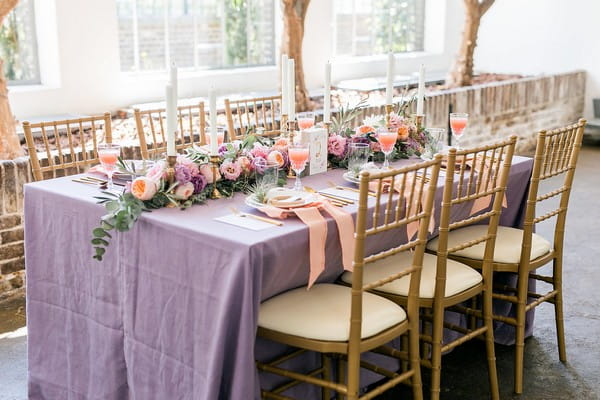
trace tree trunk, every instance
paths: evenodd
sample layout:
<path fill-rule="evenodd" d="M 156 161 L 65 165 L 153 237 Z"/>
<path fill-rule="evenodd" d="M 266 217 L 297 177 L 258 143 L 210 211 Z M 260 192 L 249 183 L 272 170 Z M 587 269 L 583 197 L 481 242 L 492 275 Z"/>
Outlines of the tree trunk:
<path fill-rule="evenodd" d="M 302 53 L 302 46 L 304 31 L 304 24 L 306 13 L 311 0 L 283 0 L 283 8 L 284 28 L 281 49 L 281 53 L 287 55 L 295 60 L 295 75 L 296 111 L 312 110 L 314 106 L 309 97 L 304 77 Z"/>
<path fill-rule="evenodd" d="M 473 60 L 474 52 L 477 42 L 478 30 L 481 22 L 481 18 L 493 4 L 495 0 L 464 0 L 466 10 L 465 25 L 462 36 L 462 41 L 453 69 L 450 73 L 446 83 L 450 87 L 458 87 L 470 85 L 473 77 Z"/>
<path fill-rule="evenodd" d="M 16 132 L 16 122 L 11 110 L 8 97 L 7 81 L 4 74 L 3 65 L 4 61 L 0 59 L 0 159 L 12 159 L 23 154 L 19 139 Z M 0 3 L 0 27 L 4 19 L 17 4 L 19 0 L 2 0 Z"/>

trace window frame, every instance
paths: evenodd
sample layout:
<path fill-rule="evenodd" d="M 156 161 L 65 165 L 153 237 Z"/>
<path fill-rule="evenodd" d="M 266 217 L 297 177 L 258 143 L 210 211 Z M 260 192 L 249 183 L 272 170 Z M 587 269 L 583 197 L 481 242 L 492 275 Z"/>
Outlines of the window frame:
<path fill-rule="evenodd" d="M 28 0 L 28 8 L 25 12 L 31 15 L 30 19 L 31 21 L 31 34 L 32 32 L 30 43 L 34 57 L 34 70 L 35 78 L 31 79 L 12 80 L 6 79 L 7 86 L 18 87 L 26 86 L 41 85 L 42 82 L 38 44 L 37 14 L 36 13 L 35 0 Z M 18 2 L 17 7 L 21 6 L 24 3 Z M 8 14 L 16 12 L 16 7 Z"/>

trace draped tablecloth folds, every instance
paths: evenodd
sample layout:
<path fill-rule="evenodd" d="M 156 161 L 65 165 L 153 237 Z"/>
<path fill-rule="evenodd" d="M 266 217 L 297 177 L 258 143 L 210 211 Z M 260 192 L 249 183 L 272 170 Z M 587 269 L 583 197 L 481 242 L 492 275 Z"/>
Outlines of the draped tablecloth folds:
<path fill-rule="evenodd" d="M 350 218 L 340 214 L 356 215 L 357 204 L 339 209 L 327 206 L 315 219 L 322 228 L 319 243 L 325 243 L 318 270 L 310 271 L 310 228 L 297 218 L 286 218 L 283 226 L 251 232 L 213 219 L 228 214 L 230 206 L 252 213 L 244 203 L 244 195 L 240 194 L 184 210 L 166 208 L 143 214 L 132 230 L 115 236 L 102 262 L 92 260 L 91 231 L 104 213 L 103 207 L 95 203 L 96 188 L 72 182 L 72 176 L 25 184 L 25 240 L 26 244 L 29 393 L 31 399 L 137 399 L 146 400 L 187 399 L 202 400 L 259 398 L 259 381 L 265 387 L 273 386 L 276 377 L 257 373 L 255 359 L 267 360 L 280 355 L 285 348 L 277 344 L 256 339 L 259 303 L 273 296 L 311 282 L 333 282 L 351 264 L 350 229 L 338 227 L 350 224 Z M 533 162 L 530 158 L 514 157 L 506 194 L 508 206 L 501 215 L 501 225 L 520 227 Z M 397 232 L 366 243 L 367 255 L 407 241 L 408 232 Z M 327 187 L 329 180 L 341 184 L 344 170 L 335 170 L 304 178 L 304 183 L 318 189 Z M 498 343 L 511 344 L 514 334 L 513 327 L 498 323 L 494 332 Z M 515 286 L 516 280 L 513 274 L 494 274 L 497 283 Z M 294 396 L 309 400 L 317 392 L 298 385 Z M 513 313 L 512 304 L 495 304 L 495 314 L 508 315 Z M 292 360 L 302 368 L 318 360 L 308 352 L 304 359 Z M 454 210 L 451 218 L 460 219 L 472 211 L 467 203 L 465 208 Z M 443 182 L 440 178 L 435 203 L 441 200 Z M 461 316 L 446 314 L 451 323 L 460 323 Z M 397 162 L 396 167 L 419 161 L 411 159 Z M 530 335 L 534 315 L 530 312 L 527 322 Z M 433 215 L 437 225 L 440 207 Z"/>

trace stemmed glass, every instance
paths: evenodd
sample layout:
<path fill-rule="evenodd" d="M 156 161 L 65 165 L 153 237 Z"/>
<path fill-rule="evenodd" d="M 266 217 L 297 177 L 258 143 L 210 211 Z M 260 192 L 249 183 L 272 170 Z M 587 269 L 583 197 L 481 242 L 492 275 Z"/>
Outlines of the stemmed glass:
<path fill-rule="evenodd" d="M 108 191 L 113 189 L 113 175 L 118 158 L 120 155 L 120 145 L 116 144 L 110 144 L 99 144 L 97 150 L 99 159 L 102 166 L 108 177 L 107 187 Z"/>
<path fill-rule="evenodd" d="M 450 125 L 452 132 L 453 138 L 457 141 L 456 145 L 457 149 L 460 149 L 460 138 L 466 128 L 467 123 L 469 115 L 466 113 L 450 113 Z"/>
<path fill-rule="evenodd" d="M 225 128 L 221 126 L 217 126 L 217 139 L 218 147 L 219 147 L 223 144 L 225 135 Z M 210 129 L 206 129 L 205 133 L 205 137 L 206 145 L 209 146 L 211 142 Z"/>
<path fill-rule="evenodd" d="M 297 144 L 292 144 L 288 149 L 288 153 L 291 166 L 294 171 L 296 175 L 296 179 L 294 187 L 294 190 L 298 191 L 302 191 L 303 189 L 300 178 L 300 174 L 302 173 L 305 168 L 307 161 L 309 157 L 309 149 L 308 145 L 299 143 Z"/>
<path fill-rule="evenodd" d="M 444 146 L 444 139 L 446 135 L 446 129 L 442 128 L 426 128 L 425 130 L 427 134 L 427 144 L 426 142 L 420 157 L 424 160 L 432 160 L 436 153 L 441 152 Z"/>
<path fill-rule="evenodd" d="M 311 128 L 315 125 L 315 113 L 313 112 L 302 112 L 298 114 L 297 119 L 298 126 L 300 130 L 303 130 Z"/>
<path fill-rule="evenodd" d="M 369 144 L 365 143 L 350 143 L 348 147 L 348 169 L 354 177 L 358 177 L 360 171 L 364 168 L 365 164 L 367 164 L 370 153 L 370 148 Z"/>
<path fill-rule="evenodd" d="M 385 156 L 383 168 L 390 168 L 389 163 L 389 155 L 393 152 L 398 136 L 397 129 L 389 128 L 382 128 L 377 131 L 377 139 L 380 145 L 381 149 Z"/>

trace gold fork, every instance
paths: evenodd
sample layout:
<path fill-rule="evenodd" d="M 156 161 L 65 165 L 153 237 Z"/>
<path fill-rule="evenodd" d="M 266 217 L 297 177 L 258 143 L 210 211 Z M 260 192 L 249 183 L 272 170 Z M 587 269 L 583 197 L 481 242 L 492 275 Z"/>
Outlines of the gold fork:
<path fill-rule="evenodd" d="M 283 222 L 272 219 L 259 216 L 239 211 L 237 208 L 233 207 L 229 207 L 230 211 L 236 216 L 250 218 L 264 222 L 279 226 L 283 226 Z"/>

